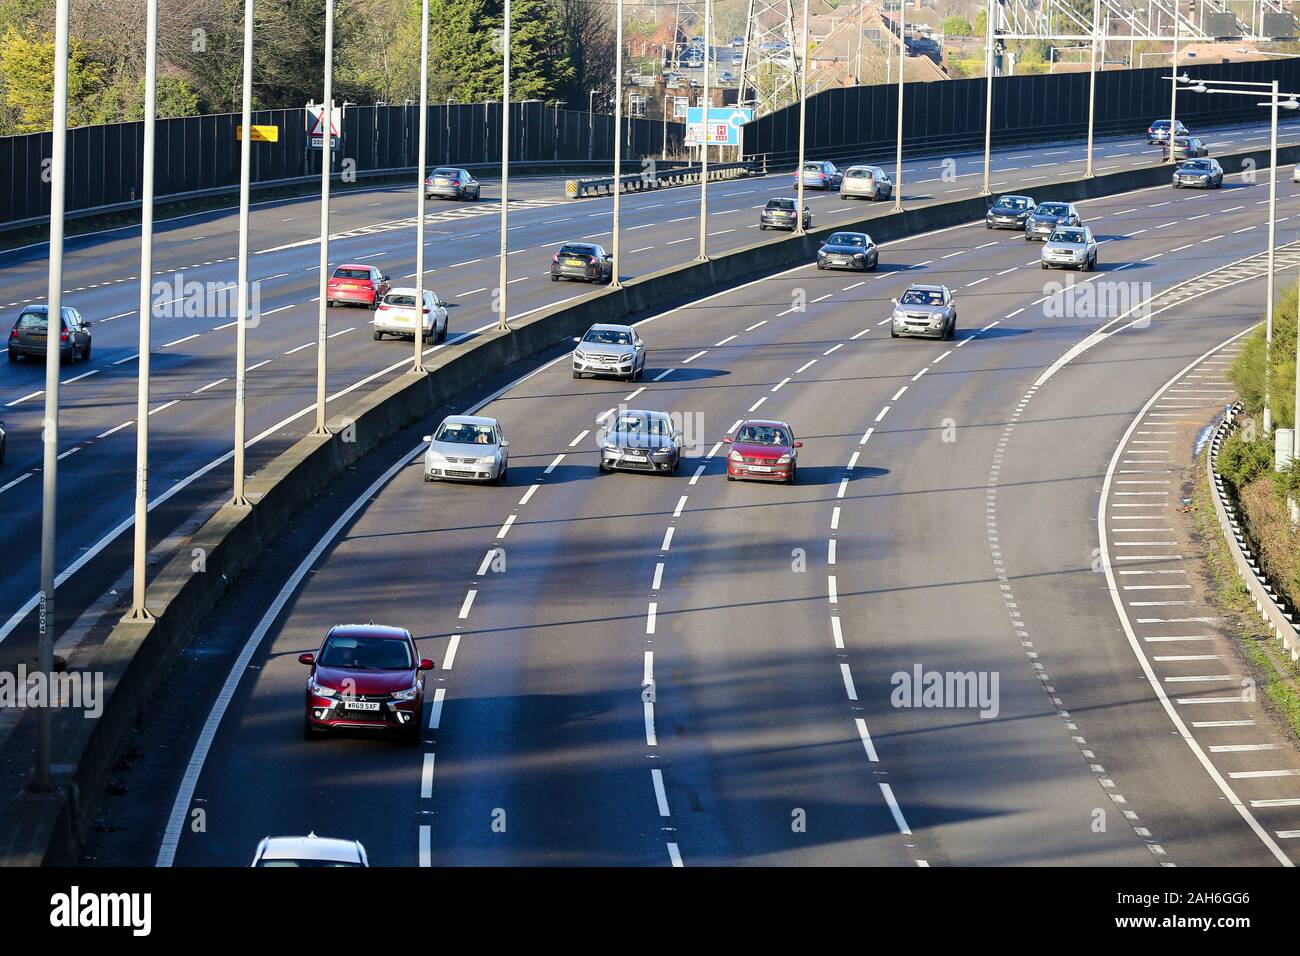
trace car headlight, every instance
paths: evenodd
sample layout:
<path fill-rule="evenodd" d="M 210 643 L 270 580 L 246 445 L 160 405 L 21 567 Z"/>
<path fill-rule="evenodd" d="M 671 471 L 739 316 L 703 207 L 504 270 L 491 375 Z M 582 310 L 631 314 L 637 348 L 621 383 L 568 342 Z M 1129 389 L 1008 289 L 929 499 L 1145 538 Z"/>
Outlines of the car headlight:
<path fill-rule="evenodd" d="M 621 355 L 620 358 L 620 362 L 625 362 L 630 361 L 634 358 L 633 353 L 629 352 Z"/>
<path fill-rule="evenodd" d="M 308 688 L 309 692 L 315 696 L 330 698 L 337 696 L 336 690 L 319 684 L 314 678 L 309 679 Z"/>
<path fill-rule="evenodd" d="M 490 464 L 495 463 L 496 459 L 495 455 L 487 455 L 479 458 L 477 461 L 478 464 Z"/>
<path fill-rule="evenodd" d="M 659 449 L 653 450 L 652 454 L 657 457 L 665 457 L 669 456 L 673 453 L 673 449 L 669 448 L 667 449 Z"/>
<path fill-rule="evenodd" d="M 862 259 L 866 257 L 866 253 L 862 252 L 859 252 L 854 254 L 853 258 L 858 259 Z"/>
<path fill-rule="evenodd" d="M 581 361 L 585 361 L 587 358 L 586 354 L 580 350 L 575 350 L 574 355 L 575 358 Z"/>
<path fill-rule="evenodd" d="M 445 456 L 437 451 L 429 450 L 426 455 L 426 459 L 431 462 L 440 463 L 445 461 Z"/>
<path fill-rule="evenodd" d="M 419 691 L 417 685 L 410 688 L 394 692 L 391 696 L 391 700 L 396 701 L 409 701 L 414 699 Z"/>
<path fill-rule="evenodd" d="M 787 453 L 782 455 L 777 461 L 777 464 L 789 464 L 791 460 L 791 455 Z"/>
<path fill-rule="evenodd" d="M 739 462 L 743 460 L 743 456 L 741 456 L 739 452 L 733 450 L 728 453 L 728 460 L 730 461 Z"/>

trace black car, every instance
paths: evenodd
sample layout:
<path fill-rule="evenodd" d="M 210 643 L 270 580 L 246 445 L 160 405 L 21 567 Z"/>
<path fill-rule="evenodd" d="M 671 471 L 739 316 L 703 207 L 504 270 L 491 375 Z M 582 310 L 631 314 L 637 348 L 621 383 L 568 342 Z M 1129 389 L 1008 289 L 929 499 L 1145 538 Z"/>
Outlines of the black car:
<path fill-rule="evenodd" d="M 874 270 L 878 263 L 879 252 L 876 245 L 868 234 L 859 232 L 837 232 L 832 234 L 817 252 L 817 269 L 840 268 L 864 271 Z"/>
<path fill-rule="evenodd" d="M 552 281 L 558 281 L 562 278 L 604 284 L 612 282 L 612 254 L 607 253 L 601 246 L 595 244 L 570 242 L 564 244 L 552 258 L 550 273 Z"/>
<path fill-rule="evenodd" d="M 1209 189 L 1221 188 L 1223 180 L 1223 169 L 1216 160 L 1208 158 L 1186 160 L 1175 169 L 1172 178 L 1173 188 L 1198 187 Z"/>
<path fill-rule="evenodd" d="M 43 304 L 25 306 L 17 318 L 8 338 L 8 361 L 15 362 L 20 355 L 31 358 L 44 358 L 47 351 L 48 307 Z M 91 323 L 84 320 L 76 309 L 64 306 L 62 310 L 62 328 L 60 334 L 60 359 L 64 364 L 74 362 L 78 357 L 89 360 L 92 346 Z"/>
<path fill-rule="evenodd" d="M 457 200 L 480 200 L 481 186 L 466 169 L 439 166 L 425 179 L 424 188 L 426 198 L 449 198 Z"/>
<path fill-rule="evenodd" d="M 986 218 L 986 229 L 1008 229 L 1023 230 L 1029 216 L 1037 205 L 1031 196 L 1020 195 L 1005 195 L 998 198 L 988 212 Z"/>
<path fill-rule="evenodd" d="M 793 231 L 797 228 L 796 215 L 796 200 L 791 198 L 770 199 L 760 213 L 760 230 L 775 229 L 785 229 Z M 811 227 L 812 217 L 809 208 L 805 204 L 802 214 L 803 229 L 807 229 Z"/>
<path fill-rule="evenodd" d="M 601 430 L 597 437 L 600 471 L 606 472 L 620 469 L 672 474 L 677 470 L 681 453 L 681 436 L 669 415 L 661 411 L 627 410 L 618 413 L 611 425 Z"/>
<path fill-rule="evenodd" d="M 1078 226 L 1083 222 L 1074 204 L 1062 202 L 1045 202 L 1039 204 L 1026 219 L 1025 228 L 1025 241 L 1036 239 L 1046 240 L 1059 225 L 1070 226 Z"/>
<path fill-rule="evenodd" d="M 1169 119 L 1161 119 L 1153 122 L 1147 130 L 1147 145 L 1156 145 L 1168 142 L 1170 123 Z M 1181 121 L 1174 121 L 1174 136 L 1188 135 L 1188 130 Z"/>

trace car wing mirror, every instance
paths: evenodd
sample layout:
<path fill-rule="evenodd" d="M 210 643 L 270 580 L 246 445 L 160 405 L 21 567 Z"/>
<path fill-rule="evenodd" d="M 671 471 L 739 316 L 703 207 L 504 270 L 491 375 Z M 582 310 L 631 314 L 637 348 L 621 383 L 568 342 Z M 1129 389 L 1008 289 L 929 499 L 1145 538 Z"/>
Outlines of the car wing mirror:
<path fill-rule="evenodd" d="M 381 281 L 386 282 L 391 281 L 391 277 L 384 273 L 381 277 Z"/>
<path fill-rule="evenodd" d="M 725 444 L 729 444 L 733 442 L 733 438 L 730 436 L 725 436 L 721 441 Z"/>
<path fill-rule="evenodd" d="M 503 448 L 507 448 L 511 445 L 508 439 L 502 439 L 499 443 L 499 447 Z"/>
<path fill-rule="evenodd" d="M 891 303 L 895 305 L 899 304 L 899 300 L 896 298 L 891 298 Z"/>
<path fill-rule="evenodd" d="M 795 441 L 793 447 L 798 448 L 804 447 L 802 441 Z"/>
<path fill-rule="evenodd" d="M 316 661 L 314 653 L 303 653 L 299 655 L 298 659 L 301 664 L 308 665 L 314 665 Z"/>
<path fill-rule="evenodd" d="M 420 659 L 419 666 L 419 671 L 427 671 L 435 669 L 436 665 L 434 661 L 428 658 Z"/>
<path fill-rule="evenodd" d="M 427 443 L 431 443 L 433 439 L 431 435 L 422 435 L 422 440 Z"/>

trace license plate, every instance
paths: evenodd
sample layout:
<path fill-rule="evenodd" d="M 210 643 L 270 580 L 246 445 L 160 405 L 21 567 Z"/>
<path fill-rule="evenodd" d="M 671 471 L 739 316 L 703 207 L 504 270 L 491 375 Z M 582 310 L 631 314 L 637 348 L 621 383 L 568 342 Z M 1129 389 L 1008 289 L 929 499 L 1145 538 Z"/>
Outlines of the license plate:
<path fill-rule="evenodd" d="M 447 185 L 452 185 L 452 181 L 445 179 L 438 179 L 434 182 L 438 185 L 446 186 Z"/>
<path fill-rule="evenodd" d="M 378 711 L 381 705 L 377 702 L 349 700 L 345 700 L 344 705 L 346 709 L 360 711 Z"/>
<path fill-rule="evenodd" d="M 635 455 L 625 455 L 624 460 L 633 462 L 644 463 L 648 461 L 647 456 Z"/>
<path fill-rule="evenodd" d="M 847 258 L 835 256 L 837 257 L 831 257 L 831 262 L 835 264 L 844 264 L 847 262 Z"/>
<path fill-rule="evenodd" d="M 769 466 L 751 465 L 749 470 L 753 472 L 766 473 L 770 473 L 773 469 Z"/>
<path fill-rule="evenodd" d="M 583 260 L 577 259 L 566 259 L 564 264 L 571 266 L 585 266 L 586 264 Z"/>

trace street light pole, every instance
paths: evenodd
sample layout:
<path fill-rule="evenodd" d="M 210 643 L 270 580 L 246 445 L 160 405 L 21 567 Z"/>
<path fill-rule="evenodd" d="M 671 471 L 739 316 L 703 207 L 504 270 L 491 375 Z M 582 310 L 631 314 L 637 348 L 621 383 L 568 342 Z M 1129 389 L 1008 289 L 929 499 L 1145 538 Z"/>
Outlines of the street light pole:
<path fill-rule="evenodd" d="M 612 270 L 611 287 L 620 288 L 620 201 L 622 189 L 621 176 L 622 130 L 623 34 L 623 0 L 616 0 L 616 78 L 613 186 Z"/>
<path fill-rule="evenodd" d="M 903 211 L 902 200 L 902 167 L 904 116 L 904 86 L 906 51 L 905 44 L 905 8 L 907 0 L 900 0 L 899 33 L 899 65 L 897 111 L 896 156 L 896 172 L 894 188 L 894 211 L 899 212 Z"/>
<path fill-rule="evenodd" d="M 661 159 L 666 161 L 667 157 L 667 132 L 669 105 L 671 94 L 665 94 L 664 102 L 663 123 L 663 141 L 661 153 Z"/>
<path fill-rule="evenodd" d="M 703 139 L 702 143 L 700 185 L 700 217 L 698 261 L 707 260 L 707 187 L 708 183 L 709 115 L 711 105 L 709 85 L 709 65 L 711 57 L 711 19 L 712 5 L 711 0 L 704 0 L 705 4 L 704 50 L 702 122 Z"/>
<path fill-rule="evenodd" d="M 427 143 L 428 41 L 429 1 L 422 0 L 421 19 L 420 91 L 416 165 L 417 177 L 417 208 L 415 285 L 414 350 L 411 372 L 417 374 L 426 374 L 423 362 L 424 250 L 426 190 L 425 185 L 425 163 Z"/>
<path fill-rule="evenodd" d="M 862 46 L 863 34 L 863 23 L 866 0 L 860 0 L 859 5 L 857 28 L 857 35 L 856 58 L 854 77 L 855 85 L 861 85 Z"/>
<path fill-rule="evenodd" d="M 797 64 L 799 85 L 799 151 L 796 175 L 796 207 L 795 211 L 796 225 L 795 233 L 801 235 L 805 234 L 803 213 L 804 207 L 804 180 L 803 169 L 805 157 L 806 133 L 806 99 L 808 72 L 808 0 L 804 0 L 802 12 L 801 42 Z"/>
<path fill-rule="evenodd" d="M 589 93 L 589 109 L 588 113 L 589 119 L 589 124 L 588 161 L 594 160 L 594 112 L 593 99 L 597 91 L 592 89 Z"/>
<path fill-rule="evenodd" d="M 326 425 L 326 390 L 328 310 L 330 177 L 332 166 L 333 103 L 332 94 L 332 75 L 334 8 L 334 0 L 325 0 L 325 49 L 322 110 L 326 119 L 322 124 L 320 240 L 319 259 L 319 294 L 318 311 L 316 417 L 313 435 L 324 436 L 331 434 Z"/>
<path fill-rule="evenodd" d="M 1168 138 L 1169 152 L 1168 163 L 1174 164 L 1174 147 L 1176 112 L 1176 95 L 1178 90 L 1177 73 L 1178 40 L 1179 32 L 1178 7 L 1175 3 L 1174 10 L 1173 50 L 1171 66 L 1171 72 L 1175 79 L 1172 84 L 1170 110 L 1170 120 Z"/>
<path fill-rule="evenodd" d="M 56 0 L 52 115 L 51 200 L 47 302 L 46 380 L 43 432 L 43 470 L 40 604 L 38 622 L 37 665 L 51 687 L 53 680 L 54 617 L 58 440 L 58 396 L 61 354 L 64 210 L 65 199 L 69 29 L 69 0 Z M 38 707 L 35 773 L 33 790 L 49 793 L 53 788 L 50 772 L 52 732 L 52 711 L 50 707 Z"/>
<path fill-rule="evenodd" d="M 510 331 L 507 318 L 508 186 L 510 135 L 509 115 L 510 111 L 511 31 L 511 0 L 505 0 L 503 26 L 503 76 L 501 146 L 501 208 L 500 215 L 498 331 Z"/>
<path fill-rule="evenodd" d="M 240 144 L 239 228 L 238 239 L 235 405 L 233 463 L 234 467 L 232 506 L 249 508 L 250 504 L 245 495 L 245 456 L 247 324 L 249 308 L 248 242 L 250 193 L 254 0 L 245 0 L 244 19 L 242 95 L 242 122 L 244 134 Z"/>
<path fill-rule="evenodd" d="M 991 195 L 990 179 L 991 167 L 991 129 L 993 102 L 993 90 L 994 54 L 993 50 L 994 36 L 995 0 L 989 0 L 986 18 L 986 100 L 985 123 L 984 162 L 983 184 L 980 195 Z"/>
<path fill-rule="evenodd" d="M 156 136 L 156 69 L 158 0 L 148 0 L 146 14 L 145 82 L 144 91 L 142 204 L 138 348 L 136 478 L 134 521 L 132 606 L 127 618 L 133 621 L 151 621 L 153 616 L 146 606 L 148 535 L 148 464 L 151 327 L 153 313 L 150 290 L 152 273 L 154 209 L 154 160 Z M 249 136 L 251 132 L 245 128 L 244 135 Z"/>
<path fill-rule="evenodd" d="M 1278 80 L 1273 80 L 1271 84 L 1271 123 L 1269 189 L 1269 207 L 1266 318 L 1263 412 L 1263 429 L 1266 435 L 1272 431 L 1270 371 L 1272 345 L 1275 290 L 1275 244 L 1278 116 Z M 1171 128 L 1171 158 L 1173 153 L 1172 144 L 1173 132 Z"/>
<path fill-rule="evenodd" d="M 1092 39 L 1090 47 L 1089 98 L 1088 123 L 1085 178 L 1094 178 L 1094 138 L 1098 35 L 1100 30 L 1100 13 L 1102 0 L 1093 0 L 1093 12 Z"/>

